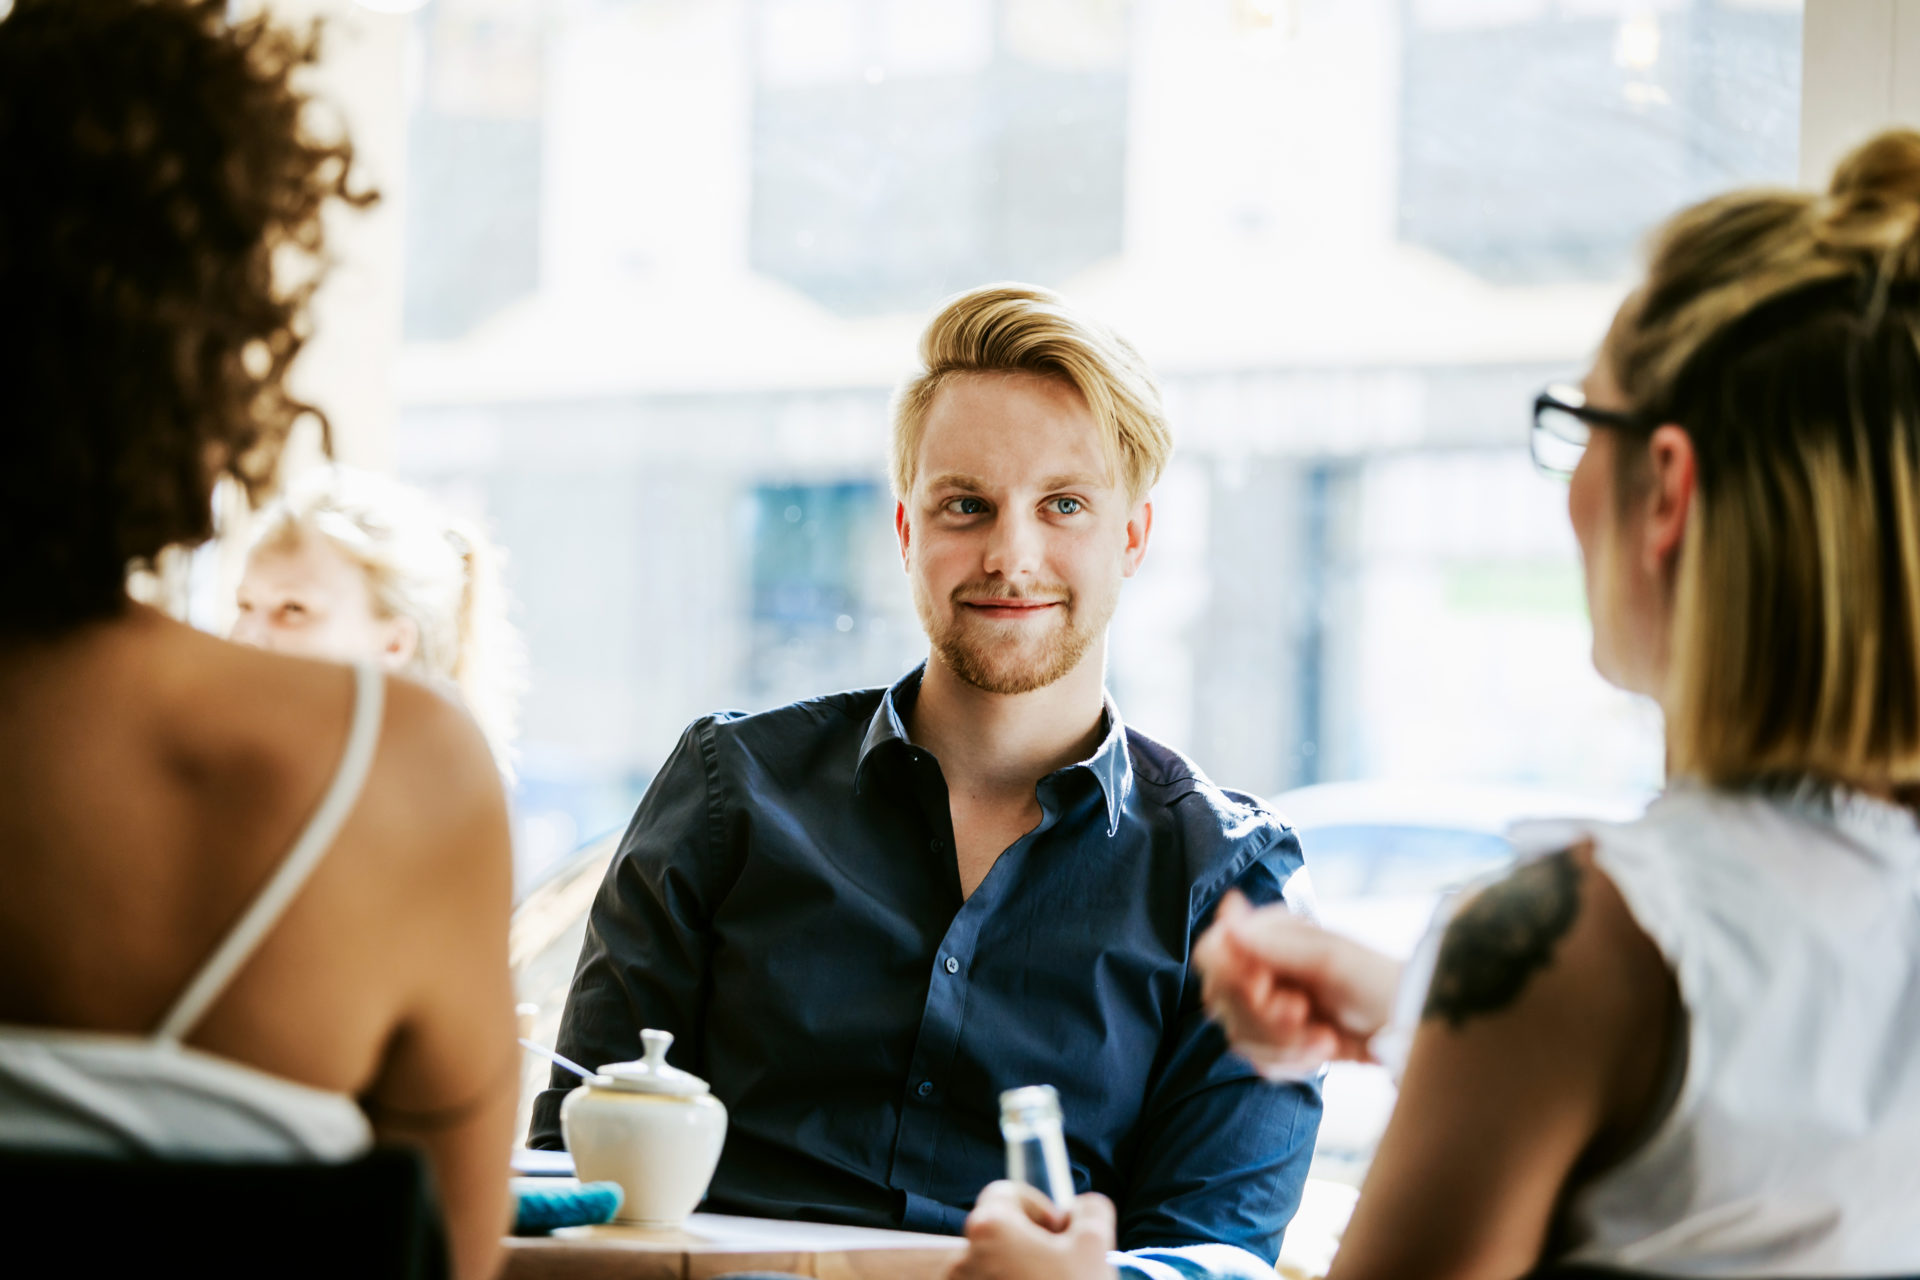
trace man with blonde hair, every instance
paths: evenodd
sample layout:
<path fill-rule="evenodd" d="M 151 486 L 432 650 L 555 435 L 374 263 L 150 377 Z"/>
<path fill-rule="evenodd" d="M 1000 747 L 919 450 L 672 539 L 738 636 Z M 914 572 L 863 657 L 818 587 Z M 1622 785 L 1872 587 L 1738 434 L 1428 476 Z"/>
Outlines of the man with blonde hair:
<path fill-rule="evenodd" d="M 1123 584 L 1143 563 L 1154 518 L 1149 495 L 1173 448 L 1155 382 L 1132 347 L 1043 288 L 1002 284 L 951 299 L 924 333 L 919 371 L 896 397 L 892 467 L 899 546 L 931 656 L 891 688 L 828 696 L 756 715 L 716 714 L 692 725 L 642 801 L 598 896 L 561 1029 L 561 1051 L 589 1064 L 635 1057 L 642 1027 L 673 1031 L 676 1064 L 705 1077 L 732 1114 L 729 1138 L 707 1202 L 714 1210 L 942 1232 L 962 1231 L 976 1196 L 1006 1169 L 997 1098 L 1002 1090 L 1045 1082 L 1059 1090 L 1075 1191 L 1074 1216 L 1114 1221 L 1122 1267 L 1138 1273 L 1268 1275 L 1304 1182 L 1321 1106 L 1312 1085 L 1269 1085 L 1229 1052 L 1203 1010 L 1189 948 L 1229 888 L 1261 903 L 1282 900 L 1301 859 L 1293 834 L 1254 799 L 1216 787 L 1182 756 L 1126 727 L 1104 688 L 1106 632 Z M 559 1146 L 558 1101 L 576 1081 L 557 1073 L 535 1109 L 533 1145 Z"/>

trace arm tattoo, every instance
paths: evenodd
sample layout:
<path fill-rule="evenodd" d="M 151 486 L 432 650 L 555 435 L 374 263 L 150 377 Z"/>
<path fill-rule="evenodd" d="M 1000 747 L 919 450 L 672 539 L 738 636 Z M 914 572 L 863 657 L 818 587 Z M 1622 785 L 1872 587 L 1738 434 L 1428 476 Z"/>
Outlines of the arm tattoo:
<path fill-rule="evenodd" d="M 1498 1012 L 1515 1002 L 1535 972 L 1549 965 L 1558 942 L 1569 931 L 1579 911 L 1581 868 L 1568 851 L 1523 864 L 1504 880 L 1484 890 L 1446 927 L 1422 1019 L 1443 1018 L 1456 1030 L 1476 1015 Z"/>

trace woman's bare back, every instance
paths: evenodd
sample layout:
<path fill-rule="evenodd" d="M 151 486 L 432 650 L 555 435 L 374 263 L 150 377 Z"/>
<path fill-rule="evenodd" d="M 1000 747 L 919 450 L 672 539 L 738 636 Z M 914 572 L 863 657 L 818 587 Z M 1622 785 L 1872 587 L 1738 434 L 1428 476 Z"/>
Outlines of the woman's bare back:
<path fill-rule="evenodd" d="M 0 1023 L 149 1035 L 284 859 L 331 783 L 347 740 L 355 696 L 350 669 L 240 649 L 138 608 L 47 643 L 0 648 L 0 841 L 6 851 L 9 891 L 0 897 Z M 381 1137 L 419 1140 L 436 1160 L 461 1274 L 482 1274 L 500 1228 L 515 1063 L 505 945 L 511 869 L 499 782 L 484 742 L 463 714 L 427 689 L 390 680 L 378 745 L 360 798 L 310 879 L 186 1040 L 197 1047 L 284 1078 L 361 1099 Z"/>

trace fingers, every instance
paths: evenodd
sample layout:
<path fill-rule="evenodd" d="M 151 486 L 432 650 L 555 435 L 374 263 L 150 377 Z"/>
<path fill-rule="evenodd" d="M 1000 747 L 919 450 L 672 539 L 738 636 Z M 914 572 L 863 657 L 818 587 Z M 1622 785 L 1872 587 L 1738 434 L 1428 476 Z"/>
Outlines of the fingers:
<path fill-rule="evenodd" d="M 1062 1229 L 1067 1223 L 1068 1213 L 1046 1195 L 1031 1185 L 1009 1183 L 1018 1197 L 1018 1206 L 1029 1221 L 1054 1231 Z"/>
<path fill-rule="evenodd" d="M 1111 1201 L 1099 1194 L 1080 1195 L 1066 1211 L 1060 1211 L 1035 1189 L 1001 1181 L 983 1189 L 965 1226 L 969 1249 L 948 1274 L 947 1280 L 1115 1280 L 1115 1272 L 1107 1260 L 1116 1238 L 1116 1214 Z M 1037 1214 L 1043 1208 L 1053 1220 L 1052 1230 Z"/>
<path fill-rule="evenodd" d="M 1277 904 L 1266 909 L 1245 911 L 1226 925 L 1232 944 L 1264 963 L 1290 975 L 1311 976 L 1322 971 L 1327 963 L 1330 941 L 1335 937 L 1318 926 L 1296 916 L 1284 905 Z"/>
<path fill-rule="evenodd" d="M 1113 1249 L 1117 1231 L 1117 1217 L 1115 1207 L 1109 1198 L 1096 1191 L 1077 1196 L 1072 1206 L 1069 1230 L 1071 1234 L 1090 1246 L 1097 1244 L 1102 1251 Z"/>
<path fill-rule="evenodd" d="M 1209 1012 L 1228 1032 L 1230 1039 L 1252 1038 L 1272 1042 L 1285 1041 L 1314 1020 L 1314 1005 L 1306 994 L 1294 988 L 1276 984 L 1263 974 L 1258 979 L 1243 981 L 1225 978 L 1203 985 L 1202 999 Z"/>
<path fill-rule="evenodd" d="M 1210 1006 L 1230 999 L 1249 1005 L 1259 1005 L 1265 1001 L 1277 982 L 1274 968 L 1238 943 L 1229 925 L 1218 925 L 1208 931 L 1195 947 L 1195 962 L 1200 971 L 1203 998 Z"/>
<path fill-rule="evenodd" d="M 1226 895 L 1216 912 L 1215 922 L 1195 946 L 1194 959 L 1201 978 L 1201 997 L 1208 1014 L 1221 1025 L 1234 1049 L 1272 1079 L 1307 1077 L 1334 1060 L 1370 1061 L 1366 1041 L 1389 1017 L 1400 970 L 1399 962 L 1293 915 L 1283 904 L 1257 908 L 1235 892 Z"/>
<path fill-rule="evenodd" d="M 1311 1078 L 1322 1068 L 1340 1056 L 1338 1038 L 1328 1029 L 1321 1027 L 1312 1030 L 1282 1045 L 1274 1046 L 1251 1041 L 1236 1042 L 1233 1046 L 1235 1052 L 1249 1062 L 1263 1078 L 1275 1081 L 1291 1081 Z"/>
<path fill-rule="evenodd" d="M 1337 1057 L 1339 1047 L 1337 1038 L 1331 1029 L 1323 1025 L 1305 1030 L 1299 1037 L 1288 1044 L 1285 1053 L 1277 1056 L 1262 1066 L 1262 1073 L 1270 1079 L 1283 1080 L 1295 1080 L 1309 1078 Z"/>
<path fill-rule="evenodd" d="M 1243 966 L 1249 956 L 1234 937 L 1233 924 L 1254 913 L 1255 909 L 1239 891 L 1229 889 L 1215 909 L 1213 921 L 1195 945 L 1194 962 L 1203 971 L 1210 971 L 1218 967 Z"/>
<path fill-rule="evenodd" d="M 1067 1215 L 1046 1196 L 1031 1186 L 1002 1180 L 990 1184 L 982 1190 L 966 1222 L 965 1232 L 970 1240 L 999 1234 L 1034 1223 L 1048 1231 L 1059 1231 L 1067 1225 Z"/>
<path fill-rule="evenodd" d="M 1207 979 L 1234 963 L 1238 948 L 1231 942 L 1229 929 L 1224 921 L 1218 918 L 1215 923 L 1208 928 L 1194 945 L 1193 956 L 1194 965 Z M 1222 913 L 1226 909 L 1223 902 Z"/>
<path fill-rule="evenodd" d="M 1313 1005 L 1305 994 L 1295 989 L 1275 986 L 1270 988 L 1265 994 L 1249 1002 L 1249 1009 L 1258 1021 L 1272 1029 L 1304 1028 L 1312 1021 Z"/>
<path fill-rule="evenodd" d="M 1298 1079 L 1310 1076 L 1340 1053 L 1341 1035 L 1327 1020 L 1304 991 L 1270 981 L 1248 982 L 1223 977 L 1203 985 L 1203 999 L 1210 1015 L 1220 1024 L 1232 1048 L 1270 1079 Z"/>
<path fill-rule="evenodd" d="M 1378 1029 L 1389 1017 L 1402 966 L 1398 961 L 1367 946 L 1292 915 L 1284 907 L 1262 908 L 1238 917 L 1226 927 L 1233 947 L 1253 955 L 1257 964 L 1265 966 L 1277 984 L 1296 987 L 1308 994 L 1318 1010 L 1316 1017 L 1331 1021 L 1345 1035 L 1363 1039 Z"/>
<path fill-rule="evenodd" d="M 1203 979 L 1203 995 L 1234 997 L 1256 1007 L 1263 1004 L 1275 986 L 1316 986 L 1325 966 L 1330 937 L 1316 926 L 1294 917 L 1284 904 L 1256 909 L 1237 893 L 1230 893 L 1222 902 L 1213 925 L 1196 945 L 1194 957 Z"/>

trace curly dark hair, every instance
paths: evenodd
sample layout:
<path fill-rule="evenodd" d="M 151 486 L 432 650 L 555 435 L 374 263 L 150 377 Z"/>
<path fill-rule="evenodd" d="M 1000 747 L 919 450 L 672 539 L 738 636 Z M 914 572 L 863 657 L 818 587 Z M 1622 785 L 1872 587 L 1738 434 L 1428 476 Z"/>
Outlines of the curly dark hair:
<path fill-rule="evenodd" d="M 261 19 L 229 21 L 226 0 L 17 0 L 0 27 L 0 300 L 11 316 L 0 352 L 0 635 L 47 635 L 124 609 L 126 572 L 173 544 L 194 544 L 212 535 L 212 490 L 220 475 L 233 475 L 255 499 L 271 482 L 282 445 L 296 421 L 315 410 L 289 395 L 284 379 L 307 334 L 307 305 L 323 262 L 322 210 L 332 198 L 363 206 L 375 197 L 350 189 L 351 145 L 314 139 L 302 125 L 309 99 L 294 86 L 295 73 L 316 59 L 318 28 L 295 34 Z M 295 262 L 310 266 L 297 283 L 275 277 Z"/>

